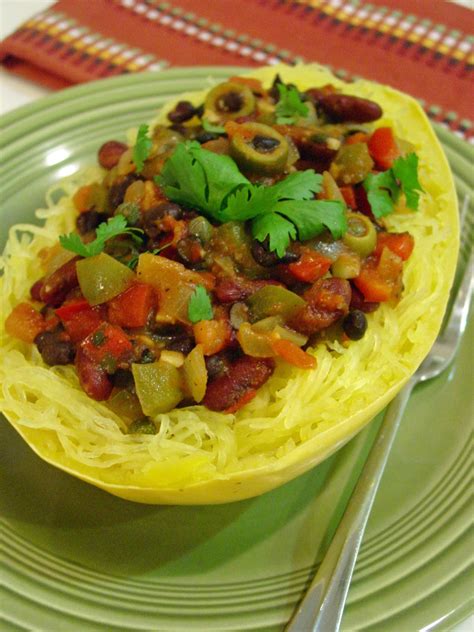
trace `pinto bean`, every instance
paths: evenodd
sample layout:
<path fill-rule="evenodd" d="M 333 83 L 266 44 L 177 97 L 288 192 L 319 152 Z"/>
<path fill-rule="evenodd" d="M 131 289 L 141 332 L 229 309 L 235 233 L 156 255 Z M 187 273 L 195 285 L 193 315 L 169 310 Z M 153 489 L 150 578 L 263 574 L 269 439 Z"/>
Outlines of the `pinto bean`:
<path fill-rule="evenodd" d="M 118 141 L 111 140 L 105 143 L 101 146 L 98 152 L 98 160 L 100 165 L 106 169 L 110 170 L 117 165 L 122 154 L 128 149 L 127 145 Z"/>
<path fill-rule="evenodd" d="M 76 268 L 76 263 L 79 257 L 75 257 L 64 264 L 49 276 L 45 278 L 39 294 L 42 302 L 55 307 L 61 305 L 69 291 L 76 287 L 78 283 Z"/>
<path fill-rule="evenodd" d="M 354 96 L 335 93 L 326 95 L 319 100 L 319 106 L 328 117 L 335 122 L 344 122 L 349 121 L 363 123 L 374 121 L 381 117 L 383 112 L 380 106 L 376 103 L 370 100 Z"/>
<path fill-rule="evenodd" d="M 79 349 L 76 355 L 75 365 L 81 386 L 88 396 L 97 401 L 102 401 L 108 399 L 113 389 L 113 383 L 104 369 L 90 360 L 83 350 Z"/>
<path fill-rule="evenodd" d="M 34 341 L 38 348 L 44 362 L 50 366 L 71 364 L 74 360 L 75 352 L 74 344 L 68 338 L 63 331 L 58 330 L 56 331 L 46 331 L 37 335 Z"/>
<path fill-rule="evenodd" d="M 231 365 L 227 374 L 222 375 L 208 384 L 205 396 L 202 403 L 212 410 L 221 411 L 231 409 L 239 406 L 239 404 L 245 397 L 250 395 L 267 381 L 273 372 L 274 368 L 274 362 L 270 359 L 255 358 L 248 356 L 242 356 Z"/>
<path fill-rule="evenodd" d="M 333 277 L 335 278 L 325 278 L 317 280 L 302 296 L 306 300 L 307 304 L 298 311 L 288 324 L 297 331 L 305 335 L 310 336 L 330 326 L 348 313 L 351 299 L 351 287 L 347 280 Z"/>

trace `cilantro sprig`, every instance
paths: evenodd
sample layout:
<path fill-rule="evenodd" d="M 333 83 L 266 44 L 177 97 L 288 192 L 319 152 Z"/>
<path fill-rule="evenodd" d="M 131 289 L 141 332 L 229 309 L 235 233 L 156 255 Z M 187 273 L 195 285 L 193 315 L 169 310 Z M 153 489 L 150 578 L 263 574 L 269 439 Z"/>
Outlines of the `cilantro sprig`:
<path fill-rule="evenodd" d="M 284 83 L 277 83 L 277 87 L 280 97 L 275 110 L 277 124 L 295 124 L 300 117 L 304 117 L 308 115 L 308 107 L 301 99 L 297 89 L 292 86 L 287 87 Z"/>
<path fill-rule="evenodd" d="M 236 164 L 230 157 L 216 154 L 201 148 L 198 142 L 179 144 L 165 164 L 157 181 L 163 188 L 168 198 L 189 207 L 198 209 L 210 218 L 218 222 L 241 221 L 251 221 L 252 236 L 262 242 L 268 235 L 270 249 L 282 257 L 293 238 L 308 239 L 322 232 L 326 227 L 336 239 L 341 237 L 347 228 L 343 203 L 335 201 L 313 200 L 314 196 L 321 188 L 322 176 L 311 170 L 293 173 L 271 186 L 254 185 L 240 172 Z"/>
<path fill-rule="evenodd" d="M 211 300 L 204 286 L 198 285 L 191 296 L 188 305 L 188 318 L 193 324 L 203 320 L 212 320 L 213 314 Z"/>
<path fill-rule="evenodd" d="M 141 124 L 138 130 L 136 140 L 133 149 L 132 158 L 135 165 L 137 173 L 140 173 L 143 169 L 145 160 L 148 158 L 153 144 L 151 138 L 148 136 L 149 128 L 148 124 Z"/>
<path fill-rule="evenodd" d="M 401 157 L 395 160 L 392 167 L 386 171 L 376 174 L 369 174 L 365 179 L 363 183 L 373 213 L 375 217 L 380 218 L 393 212 L 401 194 L 405 195 L 407 207 L 416 211 L 418 207 L 420 194 L 423 190 L 418 178 L 418 156 L 414 153 L 410 153 L 405 157 Z"/>
<path fill-rule="evenodd" d="M 141 238 L 138 236 L 144 232 L 139 228 L 128 227 L 126 218 L 122 215 L 117 215 L 109 219 L 107 223 L 102 223 L 97 227 L 95 240 L 87 244 L 83 243 L 78 233 L 71 233 L 59 236 L 59 241 L 62 247 L 79 255 L 85 257 L 89 257 L 98 255 L 103 251 L 107 241 L 117 236 L 128 235 L 135 241 L 141 244 Z"/>

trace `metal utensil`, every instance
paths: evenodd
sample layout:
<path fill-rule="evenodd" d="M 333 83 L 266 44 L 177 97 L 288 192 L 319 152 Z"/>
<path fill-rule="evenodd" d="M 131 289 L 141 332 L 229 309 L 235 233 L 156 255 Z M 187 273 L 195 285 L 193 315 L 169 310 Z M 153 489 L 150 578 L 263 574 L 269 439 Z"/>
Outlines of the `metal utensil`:
<path fill-rule="evenodd" d="M 414 387 L 419 383 L 440 375 L 451 363 L 455 356 L 466 325 L 474 284 L 472 253 L 465 268 L 461 284 L 451 297 L 449 317 L 428 355 L 415 373 L 387 408 L 383 421 L 372 449 L 329 548 L 306 594 L 286 628 L 286 632 L 338 632 L 355 564 L 372 506 L 399 426 L 407 403 Z M 470 233 L 465 227 L 469 199 L 466 195 L 461 214 L 461 235 L 465 236 Z M 458 270 L 465 264 L 465 257 L 459 255 Z"/>

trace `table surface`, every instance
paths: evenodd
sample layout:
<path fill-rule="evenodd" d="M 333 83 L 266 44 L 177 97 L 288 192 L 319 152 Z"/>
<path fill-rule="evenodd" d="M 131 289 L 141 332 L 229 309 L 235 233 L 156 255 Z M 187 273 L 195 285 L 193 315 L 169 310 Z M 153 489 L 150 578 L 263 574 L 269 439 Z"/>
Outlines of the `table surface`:
<path fill-rule="evenodd" d="M 21 106 L 35 101 L 52 92 L 47 88 L 33 83 L 0 69 L 0 114 L 4 114 Z M 20 24 L 30 17 L 46 8 L 52 4 L 52 0 L 0 0 L 0 35 L 1 39 L 13 32 Z M 474 632 L 474 616 L 463 623 L 453 628 L 452 632 Z M 474 9 L 474 0 L 456 0 L 457 3 Z"/>

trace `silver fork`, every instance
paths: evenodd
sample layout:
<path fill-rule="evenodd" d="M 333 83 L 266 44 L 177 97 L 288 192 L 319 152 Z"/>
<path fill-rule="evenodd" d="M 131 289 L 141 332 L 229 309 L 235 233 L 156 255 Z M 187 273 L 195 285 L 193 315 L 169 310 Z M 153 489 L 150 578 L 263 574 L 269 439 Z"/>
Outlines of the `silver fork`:
<path fill-rule="evenodd" d="M 447 321 L 428 355 L 415 373 L 387 408 L 382 424 L 372 449 L 329 548 L 304 598 L 286 628 L 286 632 L 338 632 L 353 572 L 369 515 L 399 426 L 407 403 L 414 387 L 419 383 L 429 380 L 441 374 L 453 362 L 466 326 L 474 283 L 471 254 L 468 261 L 457 293 L 451 296 L 451 310 Z M 470 197 L 466 195 L 461 214 L 461 235 L 468 231 L 463 231 Z M 458 269 L 464 263 L 460 254 Z"/>

